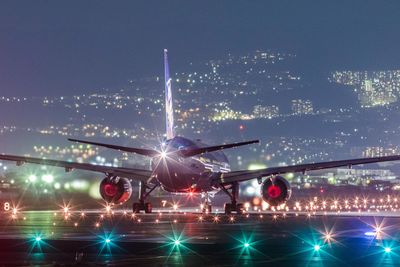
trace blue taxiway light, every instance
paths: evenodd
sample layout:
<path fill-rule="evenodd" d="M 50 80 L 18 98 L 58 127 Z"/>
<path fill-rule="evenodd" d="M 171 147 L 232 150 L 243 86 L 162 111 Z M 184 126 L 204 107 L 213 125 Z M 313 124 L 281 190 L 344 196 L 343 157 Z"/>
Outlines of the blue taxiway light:
<path fill-rule="evenodd" d="M 369 231 L 364 233 L 366 236 L 376 236 L 377 234 L 377 233 L 373 231 Z"/>
<path fill-rule="evenodd" d="M 319 251 L 321 247 L 319 246 L 321 245 L 314 245 L 314 249 L 315 251 Z"/>
<path fill-rule="evenodd" d="M 393 250 L 389 247 L 385 247 L 384 250 L 385 253 L 389 253 Z"/>

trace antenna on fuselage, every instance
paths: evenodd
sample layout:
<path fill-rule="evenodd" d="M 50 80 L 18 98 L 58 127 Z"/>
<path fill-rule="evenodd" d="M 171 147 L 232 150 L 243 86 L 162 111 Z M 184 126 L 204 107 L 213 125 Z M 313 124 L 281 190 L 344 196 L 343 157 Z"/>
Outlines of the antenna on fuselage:
<path fill-rule="evenodd" d="M 173 113 L 174 113 L 173 108 L 172 90 L 171 85 L 172 87 L 172 81 L 169 74 L 169 67 L 168 62 L 167 49 L 164 49 L 164 63 L 165 85 L 165 97 L 166 119 L 166 136 L 167 140 L 173 139 L 175 137 Z"/>

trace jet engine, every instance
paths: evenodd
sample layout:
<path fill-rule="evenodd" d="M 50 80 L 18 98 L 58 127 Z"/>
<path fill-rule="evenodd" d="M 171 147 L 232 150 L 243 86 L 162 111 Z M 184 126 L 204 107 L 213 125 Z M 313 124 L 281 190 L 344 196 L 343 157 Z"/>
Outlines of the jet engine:
<path fill-rule="evenodd" d="M 111 177 L 107 177 L 102 180 L 102 181 L 100 185 L 100 194 L 104 200 L 108 203 L 115 204 L 122 204 L 128 200 L 129 200 L 132 194 L 132 186 L 129 180 L 125 178 L 115 177 L 109 178 Z"/>
<path fill-rule="evenodd" d="M 272 177 L 268 178 L 262 183 L 261 188 L 261 194 L 263 198 L 263 200 L 272 206 L 278 206 L 285 203 L 290 197 L 292 191 L 289 182 L 284 178 L 280 176 L 275 176 L 277 177 Z"/>

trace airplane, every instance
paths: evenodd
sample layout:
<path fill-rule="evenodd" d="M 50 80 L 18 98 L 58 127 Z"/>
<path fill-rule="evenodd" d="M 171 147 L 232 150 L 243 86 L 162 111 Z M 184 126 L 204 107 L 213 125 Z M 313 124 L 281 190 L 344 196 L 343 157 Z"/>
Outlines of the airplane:
<path fill-rule="evenodd" d="M 332 161 L 279 167 L 273 167 L 254 170 L 245 170 L 231 171 L 228 160 L 223 150 L 256 143 L 260 140 L 254 140 L 235 143 L 209 146 L 198 140 L 192 140 L 176 135 L 174 125 L 174 116 L 172 92 L 172 79 L 170 78 L 167 52 L 164 48 L 166 138 L 157 149 L 150 149 L 136 148 L 76 139 L 68 139 L 69 141 L 98 146 L 125 152 L 134 153 L 150 158 L 151 162 L 151 170 L 118 167 L 102 166 L 90 164 L 12 155 L 0 154 L 0 160 L 13 161 L 18 166 L 28 163 L 63 167 L 67 173 L 75 169 L 92 171 L 105 174 L 105 178 L 101 181 L 99 190 L 102 197 L 107 203 L 114 205 L 126 203 L 132 196 L 132 187 L 131 180 L 139 181 L 139 200 L 133 203 L 132 209 L 135 214 L 139 212 L 152 213 L 152 205 L 148 198 L 152 191 L 159 187 L 168 192 L 188 194 L 201 193 L 207 196 L 202 207 L 202 212 L 209 213 L 213 210 L 207 193 L 222 191 L 230 197 L 230 202 L 225 204 L 224 210 L 227 215 L 233 212 L 242 213 L 244 209 L 243 203 L 238 203 L 239 193 L 239 183 L 245 181 L 256 179 L 260 185 L 261 195 L 264 201 L 271 206 L 279 206 L 286 203 L 291 196 L 292 191 L 289 182 L 281 175 L 287 173 L 304 172 L 346 166 L 350 168 L 354 165 L 400 160 L 400 155 Z"/>

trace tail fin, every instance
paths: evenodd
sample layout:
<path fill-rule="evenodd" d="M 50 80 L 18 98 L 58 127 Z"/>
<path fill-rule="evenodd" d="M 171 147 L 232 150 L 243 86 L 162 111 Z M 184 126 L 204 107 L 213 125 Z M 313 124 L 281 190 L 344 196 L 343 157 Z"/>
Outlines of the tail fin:
<path fill-rule="evenodd" d="M 173 106 L 172 94 L 171 85 L 172 81 L 169 75 L 169 69 L 167 53 L 167 49 L 164 49 L 164 57 L 165 79 L 165 97 L 166 119 L 166 136 L 167 140 L 171 139 L 175 137 L 173 113 L 174 113 Z"/>

